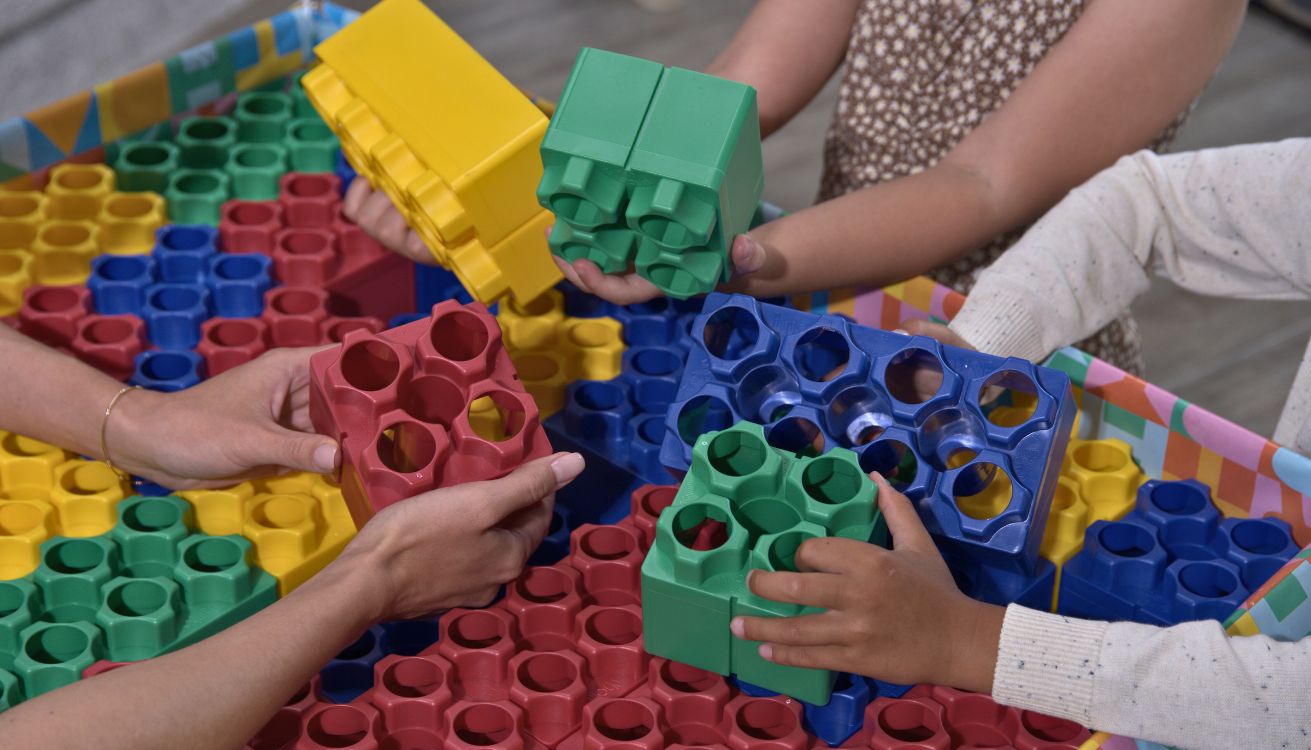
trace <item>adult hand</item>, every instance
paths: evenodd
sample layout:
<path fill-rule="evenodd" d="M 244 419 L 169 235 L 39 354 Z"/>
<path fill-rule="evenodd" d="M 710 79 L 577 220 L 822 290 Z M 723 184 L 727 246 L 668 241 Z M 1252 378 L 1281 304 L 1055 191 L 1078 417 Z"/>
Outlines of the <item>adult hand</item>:
<path fill-rule="evenodd" d="M 799 547 L 795 559 L 801 573 L 752 571 L 747 582 L 752 593 L 771 600 L 821 608 L 824 612 L 787 618 L 737 617 L 729 624 L 735 636 L 761 642 L 760 656 L 777 664 L 854 672 L 897 683 L 935 683 L 984 692 L 990 692 L 1004 609 L 970 599 L 958 590 L 949 571 L 909 500 L 878 474 L 870 474 L 878 486 L 878 503 L 895 542 L 892 550 L 853 540 L 830 538 L 808 540 Z"/>
<path fill-rule="evenodd" d="M 144 390 L 125 393 L 110 415 L 105 434 L 111 460 L 120 468 L 174 489 L 229 485 L 250 478 L 292 469 L 323 473 L 335 470 L 339 450 L 334 439 L 313 433 L 308 414 L 310 374 L 309 357 L 321 348 L 280 348 L 186 390 L 168 394 Z"/>
<path fill-rule="evenodd" d="M 428 265 L 437 265 L 436 258 L 417 233 L 410 229 L 404 217 L 382 190 L 375 190 L 363 176 L 357 176 L 352 182 L 345 195 L 342 206 L 343 215 L 358 225 L 368 235 L 387 248 L 417 263 Z"/>
<path fill-rule="evenodd" d="M 365 577 L 359 588 L 376 620 L 415 618 L 457 606 L 485 606 L 493 600 L 500 586 L 516 579 L 549 528 L 555 491 L 575 479 L 585 464 L 577 453 L 559 453 L 526 463 L 505 477 L 434 490 L 387 507 L 370 520 L 330 566 L 360 571 Z"/>

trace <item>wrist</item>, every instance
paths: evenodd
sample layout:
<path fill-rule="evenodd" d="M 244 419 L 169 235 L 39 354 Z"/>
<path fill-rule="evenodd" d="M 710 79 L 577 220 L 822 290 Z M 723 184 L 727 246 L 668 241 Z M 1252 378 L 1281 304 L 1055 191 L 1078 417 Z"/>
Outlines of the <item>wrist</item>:
<path fill-rule="evenodd" d="M 951 618 L 958 624 L 950 639 L 954 652 L 953 657 L 943 665 L 944 669 L 937 682 L 959 688 L 987 694 L 991 693 L 1002 626 L 1005 614 L 1004 608 L 967 598 L 962 595 L 963 602 L 957 617 Z"/>
<path fill-rule="evenodd" d="M 348 548 L 331 563 L 297 589 L 297 593 L 321 597 L 329 608 L 335 611 L 355 629 L 363 630 L 389 617 L 390 610 L 390 589 L 382 573 L 381 562 L 370 555 L 353 553 Z"/>
<path fill-rule="evenodd" d="M 165 412 L 166 394 L 144 389 L 136 389 L 123 393 L 106 416 L 102 428 L 104 439 L 101 448 L 102 458 L 113 465 L 130 473 L 139 474 L 158 468 L 154 450 L 162 443 L 167 443 L 168 439 L 157 429 Z"/>

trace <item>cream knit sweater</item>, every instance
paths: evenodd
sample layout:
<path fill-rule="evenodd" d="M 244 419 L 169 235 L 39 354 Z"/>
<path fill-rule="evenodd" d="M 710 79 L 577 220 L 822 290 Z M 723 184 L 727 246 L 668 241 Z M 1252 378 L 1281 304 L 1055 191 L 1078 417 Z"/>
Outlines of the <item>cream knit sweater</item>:
<path fill-rule="evenodd" d="M 1217 296 L 1280 300 L 1311 298 L 1311 138 L 1163 156 L 1144 151 L 1127 157 L 1069 194 L 983 275 L 950 327 L 981 351 L 1036 360 L 1101 328 L 1149 288 L 1149 273 L 1161 274 L 1192 291 Z M 1075 720 L 1095 728 L 1186 748 L 1311 748 L 1311 638 L 1283 644 L 1264 636 L 1227 638 L 1217 622 L 1195 622 L 1168 628 L 1077 620 L 1012 606 L 1006 613 L 994 681 L 994 697 L 1001 702 Z M 1307 350 L 1273 438 L 1279 442 L 1311 455 L 1311 351 Z"/>

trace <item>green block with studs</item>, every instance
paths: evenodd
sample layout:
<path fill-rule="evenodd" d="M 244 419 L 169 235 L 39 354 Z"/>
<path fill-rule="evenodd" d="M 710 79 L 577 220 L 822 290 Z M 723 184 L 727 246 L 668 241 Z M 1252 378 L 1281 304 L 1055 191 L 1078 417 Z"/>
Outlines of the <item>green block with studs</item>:
<path fill-rule="evenodd" d="M 285 148 L 279 143 L 241 143 L 232 149 L 225 171 L 230 179 L 232 197 L 241 200 L 275 200 L 279 193 L 279 181 L 287 170 L 287 156 Z"/>
<path fill-rule="evenodd" d="M 340 147 L 338 139 L 318 115 L 311 117 L 298 118 L 289 122 L 282 143 L 288 155 L 290 170 L 297 172 L 332 172 L 335 167 L 337 153 Z"/>
<path fill-rule="evenodd" d="M 43 611 L 39 592 L 33 581 L 26 579 L 0 581 L 0 669 L 9 669 L 20 651 L 22 644 L 21 634 L 28 627 L 38 620 Z"/>
<path fill-rule="evenodd" d="M 185 169 L 204 170 L 221 169 L 225 166 L 230 150 L 238 141 L 238 126 L 236 121 L 226 116 L 205 117 L 197 116 L 181 120 L 175 140 L 180 149 L 180 164 Z"/>
<path fill-rule="evenodd" d="M 556 214 L 557 222 L 548 242 L 555 254 L 569 261 L 587 257 L 608 274 L 634 269 L 671 297 L 684 298 L 709 291 L 732 274 L 728 256 L 734 236 L 749 229 L 764 187 L 756 93 L 751 86 L 602 50 L 581 49 L 541 147 L 544 169 L 538 189 L 539 202 Z"/>
<path fill-rule="evenodd" d="M 742 421 L 727 429 L 701 435 L 694 446 L 691 466 L 671 507 L 660 514 L 654 543 L 642 566 L 644 645 L 649 653 L 722 674 L 734 674 L 744 681 L 821 706 L 828 701 L 836 673 L 776 665 L 759 658 L 756 643 L 737 639 L 728 630 L 733 616 L 792 616 L 819 611 L 763 599 L 750 593 L 745 583 L 749 570 L 794 571 L 796 550 L 809 538 L 842 537 L 886 545 L 887 531 L 877 507 L 877 488 L 860 467 L 856 453 L 840 448 L 815 457 L 803 457 L 768 446 L 761 425 Z"/>
<path fill-rule="evenodd" d="M 7 670 L 0 669 L 0 712 L 4 711 L 22 701 L 20 682 L 16 676 Z"/>
<path fill-rule="evenodd" d="M 15 660 L 13 671 L 21 681 L 23 695 L 30 699 L 77 681 L 81 678 L 82 672 L 103 657 L 103 636 L 93 624 L 83 621 L 70 622 L 39 622 L 26 629 L 23 634 L 24 644 L 22 650 Z"/>
<path fill-rule="evenodd" d="M 174 144 L 166 141 L 130 142 L 120 148 L 113 161 L 113 165 L 116 175 L 116 185 L 119 190 L 127 192 L 149 191 L 162 194 L 167 186 L 170 174 L 180 167 L 180 148 Z"/>
<path fill-rule="evenodd" d="M 238 139 L 244 143 L 278 143 L 286 133 L 287 126 L 293 116 L 293 104 L 290 96 L 283 93 L 252 91 L 241 94 L 238 98 L 233 116 L 238 126 Z"/>
<path fill-rule="evenodd" d="M 205 224 L 216 225 L 220 222 L 222 205 L 230 198 L 231 181 L 227 173 L 218 169 L 182 169 L 173 173 L 164 192 L 169 218 L 173 223 L 186 224 Z"/>

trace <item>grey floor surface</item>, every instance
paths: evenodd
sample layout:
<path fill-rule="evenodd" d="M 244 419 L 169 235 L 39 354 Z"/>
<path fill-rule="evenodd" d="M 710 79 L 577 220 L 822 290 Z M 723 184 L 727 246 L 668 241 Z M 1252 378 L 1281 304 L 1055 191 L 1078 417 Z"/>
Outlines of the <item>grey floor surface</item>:
<path fill-rule="evenodd" d="M 289 6 L 285 0 L 3 0 L 0 30 L 0 117 L 13 116 Z M 689 0 L 673 13 L 649 13 L 628 0 L 427 0 L 448 22 L 515 83 L 550 98 L 559 94 L 578 46 L 597 46 L 688 67 L 702 66 L 713 57 L 752 5 L 748 0 Z M 1164 282 L 1134 306 L 1145 340 L 1151 381 L 1257 432 L 1270 434 L 1311 330 L 1311 304 L 1218 300 L 1185 293 Z M 1235 46 L 1204 94 L 1175 148 L 1181 150 L 1311 135 L 1311 35 L 1256 9 L 1250 11 Z M 809 107 L 765 145 L 768 199 L 789 209 L 810 203 L 818 181 L 820 146 L 837 91 L 833 81 Z M 372 4 L 366 0 L 348 0 L 345 5 L 362 9 Z"/>

